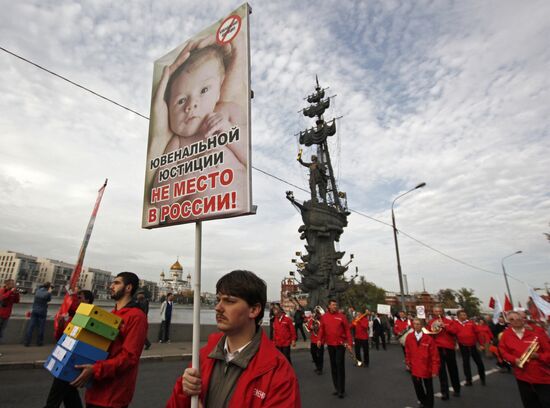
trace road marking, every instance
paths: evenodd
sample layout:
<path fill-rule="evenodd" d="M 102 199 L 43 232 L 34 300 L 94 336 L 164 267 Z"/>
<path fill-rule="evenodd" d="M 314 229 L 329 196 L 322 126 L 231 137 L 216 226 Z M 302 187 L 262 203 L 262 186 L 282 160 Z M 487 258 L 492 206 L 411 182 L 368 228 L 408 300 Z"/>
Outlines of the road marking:
<path fill-rule="evenodd" d="M 494 373 L 499 371 L 498 367 L 485 372 L 486 376 L 487 376 Z M 476 375 L 472 377 L 472 382 L 479 380 L 479 375 Z M 434 397 L 441 398 L 442 396 L 441 392 L 439 392 L 434 394 Z M 461 381 L 461 386 L 465 386 L 466 382 L 466 380 Z"/>

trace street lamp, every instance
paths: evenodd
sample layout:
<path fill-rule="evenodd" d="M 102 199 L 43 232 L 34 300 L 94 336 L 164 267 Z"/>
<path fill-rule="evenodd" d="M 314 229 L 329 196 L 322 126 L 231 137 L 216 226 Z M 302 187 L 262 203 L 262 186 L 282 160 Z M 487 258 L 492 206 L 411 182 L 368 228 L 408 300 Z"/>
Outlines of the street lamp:
<path fill-rule="evenodd" d="M 521 254 L 523 252 L 521 250 L 514 252 L 515 253 L 509 255 L 502 258 L 501 263 L 502 268 L 506 286 L 508 294 L 509 299 L 511 304 L 513 305 L 513 302 L 511 293 L 508 281 L 506 272 L 503 261 L 507 258 L 517 254 Z"/>
<path fill-rule="evenodd" d="M 427 184 L 424 181 L 412 189 L 398 196 L 393 200 L 391 208 L 392 221 L 394 238 L 396 254 L 398 271 L 399 282 L 400 288 L 400 293 L 401 307 L 404 312 L 405 310 L 404 290 L 403 281 L 402 270 L 401 268 L 399 252 L 397 236 L 397 231 L 394 212 L 394 205 L 396 200 L 413 191 L 423 187 Z"/>

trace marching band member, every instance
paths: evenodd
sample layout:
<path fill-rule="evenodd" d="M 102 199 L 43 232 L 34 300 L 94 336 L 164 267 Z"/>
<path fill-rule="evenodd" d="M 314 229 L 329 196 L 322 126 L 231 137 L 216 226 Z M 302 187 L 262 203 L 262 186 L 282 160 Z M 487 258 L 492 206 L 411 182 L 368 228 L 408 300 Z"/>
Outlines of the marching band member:
<path fill-rule="evenodd" d="M 393 330 L 395 335 L 398 340 L 401 336 L 405 335 L 406 331 L 411 327 L 411 320 L 407 319 L 405 312 L 406 311 L 400 311 L 399 314 L 399 318 L 394 321 L 394 325 Z M 405 347 L 406 346 L 402 345 L 403 352 L 405 353 Z"/>
<path fill-rule="evenodd" d="M 435 333 L 434 338 L 439 354 L 440 364 L 439 378 L 442 396 L 442 400 L 449 400 L 449 387 L 447 370 L 449 375 L 455 396 L 460 396 L 460 384 L 458 370 L 456 361 L 455 342 L 456 327 L 453 320 L 444 316 L 442 307 L 438 305 L 433 308 L 434 317 L 428 324 L 428 330 Z"/>
<path fill-rule="evenodd" d="M 482 318 L 480 318 L 477 323 L 477 327 L 482 348 L 485 352 L 487 357 L 491 356 L 490 347 L 493 340 L 493 335 L 487 322 Z"/>
<path fill-rule="evenodd" d="M 369 367 L 369 315 L 370 313 L 368 309 L 366 309 L 364 314 L 357 316 L 352 322 L 352 326 L 355 330 L 354 331 L 355 349 L 355 353 L 357 360 L 362 361 L 364 367 Z M 363 358 L 361 358 L 361 348 L 363 351 Z"/>
<path fill-rule="evenodd" d="M 508 313 L 508 321 L 510 325 L 504 332 L 498 346 L 503 358 L 513 365 L 514 371 L 524 408 L 545 408 L 550 407 L 550 343 L 547 337 L 538 337 L 537 332 L 528 326 L 520 314 L 514 311 Z"/>
<path fill-rule="evenodd" d="M 327 344 L 330 359 L 332 379 L 335 390 L 336 391 L 332 394 L 344 399 L 345 387 L 345 346 L 351 351 L 352 345 L 352 341 L 349 324 L 344 314 L 338 312 L 338 304 L 336 300 L 330 299 L 328 305 L 328 312 L 322 316 L 318 342 L 316 346 L 321 347 L 323 342 Z"/>
<path fill-rule="evenodd" d="M 320 322 L 321 316 L 318 310 L 315 310 L 313 315 L 307 323 L 307 328 L 310 334 L 310 352 L 316 368 L 314 371 L 319 375 L 321 375 L 323 371 L 324 359 L 324 345 L 322 341 L 320 346 L 317 345 L 320 340 L 319 335 L 320 326 Z"/>
<path fill-rule="evenodd" d="M 291 319 L 286 314 L 279 305 L 275 305 L 274 312 L 275 317 L 273 326 L 274 334 L 274 342 L 276 347 L 287 359 L 291 364 L 290 346 L 295 347 L 297 337 L 294 325 Z"/>
<path fill-rule="evenodd" d="M 469 320 L 467 314 L 464 310 L 458 310 L 457 315 L 458 319 L 455 323 L 456 329 L 456 336 L 459 344 L 463 365 L 464 372 L 466 379 L 466 386 L 472 386 L 472 378 L 470 361 L 470 357 L 473 359 L 477 367 L 480 380 L 482 385 L 485 385 L 486 381 L 485 374 L 485 368 L 483 362 L 476 346 L 477 343 L 483 344 L 478 327 L 475 323 Z"/>
<path fill-rule="evenodd" d="M 438 351 L 434 340 L 428 335 L 423 334 L 422 329 L 422 321 L 416 317 L 413 321 L 414 332 L 408 334 L 405 343 L 406 354 L 405 352 L 406 363 L 409 368 L 417 397 L 421 404 L 421 407 L 431 408 L 434 404 L 433 379 L 438 373 L 440 364 Z"/>

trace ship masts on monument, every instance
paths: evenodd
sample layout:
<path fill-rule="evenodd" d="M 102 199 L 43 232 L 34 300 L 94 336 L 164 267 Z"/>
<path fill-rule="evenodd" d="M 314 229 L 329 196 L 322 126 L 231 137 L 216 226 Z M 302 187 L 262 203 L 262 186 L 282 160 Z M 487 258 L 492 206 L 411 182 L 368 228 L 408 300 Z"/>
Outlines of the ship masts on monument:
<path fill-rule="evenodd" d="M 315 119 L 315 126 L 299 133 L 299 143 L 307 148 L 316 145 L 318 154 L 313 154 L 310 161 L 303 161 L 301 148 L 297 160 L 303 166 L 309 168 L 309 183 L 311 199 L 302 203 L 295 200 L 292 192 L 287 192 L 287 198 L 301 213 L 304 224 L 299 228 L 300 238 L 306 240 L 305 248 L 308 254 L 301 255 L 301 267 L 298 271 L 302 277 L 300 284 L 301 290 L 309 294 L 309 301 L 310 307 L 326 304 L 329 297 L 337 297 L 349 286 L 343 276 L 348 266 L 342 266 L 340 261 L 345 252 L 335 251 L 335 244 L 339 239 L 347 222 L 348 213 L 346 206 L 342 204 L 342 198 L 346 195 L 338 191 L 327 140 L 327 138 L 336 135 L 336 119 L 327 123 L 324 119 L 323 115 L 330 106 L 331 97 L 325 97 L 325 90 L 321 88 L 317 79 L 314 93 L 308 96 L 306 100 L 310 105 L 302 110 L 303 115 Z"/>

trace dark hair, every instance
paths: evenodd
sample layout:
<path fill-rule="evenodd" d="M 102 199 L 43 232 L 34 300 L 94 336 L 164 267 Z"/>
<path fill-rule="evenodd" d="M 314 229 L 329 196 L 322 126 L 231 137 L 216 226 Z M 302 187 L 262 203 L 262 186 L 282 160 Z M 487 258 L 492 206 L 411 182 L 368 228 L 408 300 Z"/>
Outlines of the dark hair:
<path fill-rule="evenodd" d="M 171 291 L 170 293 L 169 291 L 166 296 L 167 298 L 172 295 Z"/>
<path fill-rule="evenodd" d="M 221 277 L 216 284 L 216 290 L 217 294 L 221 294 L 238 297 L 246 301 L 249 306 L 254 306 L 258 303 L 261 308 L 260 312 L 256 318 L 255 321 L 258 326 L 260 325 L 263 319 L 265 306 L 267 299 L 267 290 L 266 283 L 260 278 L 252 272 L 243 270 L 235 270 Z"/>
<path fill-rule="evenodd" d="M 334 303 L 338 303 L 338 301 L 336 299 L 332 298 L 330 298 L 327 303 L 327 305 L 334 302 Z"/>
<path fill-rule="evenodd" d="M 49 289 L 51 287 L 51 283 L 50 282 L 46 282 L 42 285 L 40 286 L 46 289 Z"/>
<path fill-rule="evenodd" d="M 466 314 L 467 315 L 466 311 L 463 309 L 459 309 L 458 311 L 457 309 L 456 316 L 457 316 L 462 313 Z"/>
<path fill-rule="evenodd" d="M 79 293 L 78 294 L 83 296 L 90 304 L 93 304 L 94 300 L 94 294 L 89 290 L 81 290 L 77 292 Z"/>
<path fill-rule="evenodd" d="M 223 53 L 220 47 L 216 45 L 212 45 L 191 51 L 189 57 L 171 74 L 167 84 L 164 99 L 168 104 L 171 96 L 171 88 L 174 81 L 186 70 L 191 70 L 202 64 L 207 58 L 215 58 L 219 63 L 221 75 L 225 74 L 225 66 Z"/>
<path fill-rule="evenodd" d="M 121 272 L 115 277 L 121 277 L 123 281 L 125 286 L 128 285 L 132 285 L 132 289 L 131 293 L 132 297 L 137 291 L 139 287 L 139 279 L 137 275 L 135 273 L 131 272 Z"/>

